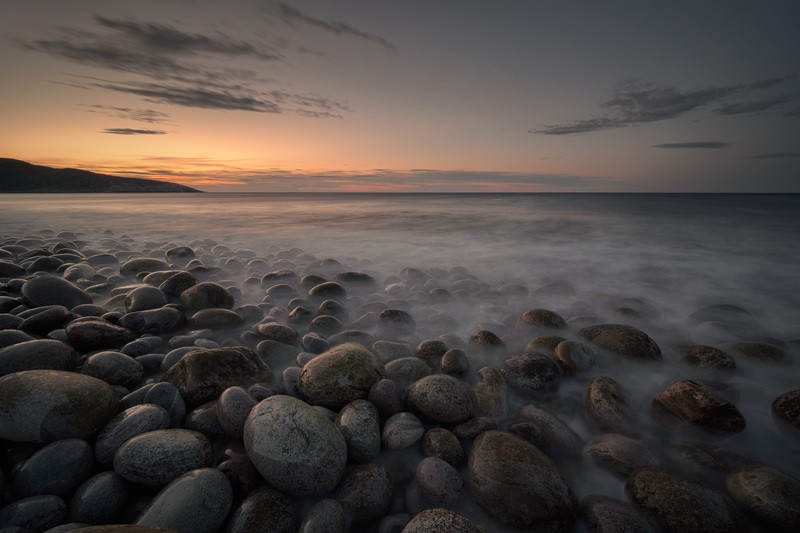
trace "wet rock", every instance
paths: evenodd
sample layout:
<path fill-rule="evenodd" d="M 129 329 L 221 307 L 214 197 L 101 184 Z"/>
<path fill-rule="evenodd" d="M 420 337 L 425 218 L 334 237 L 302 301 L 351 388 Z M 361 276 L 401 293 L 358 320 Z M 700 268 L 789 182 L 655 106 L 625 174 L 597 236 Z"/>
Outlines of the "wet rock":
<path fill-rule="evenodd" d="M 382 442 L 384 447 L 391 450 L 405 449 L 416 443 L 422 437 L 425 432 L 423 424 L 413 413 L 401 412 L 392 416 L 385 422 L 382 434 Z"/>
<path fill-rule="evenodd" d="M 425 377 L 413 383 L 408 389 L 405 400 L 408 409 L 426 418 L 443 423 L 455 424 L 466 421 L 474 416 L 477 402 L 474 394 L 467 384 L 451 376 L 442 374 L 437 374 Z"/>
<path fill-rule="evenodd" d="M 710 346 L 696 345 L 683 345 L 678 348 L 678 357 L 689 364 L 702 369 L 720 370 L 727 371 L 735 369 L 736 365 L 734 359 L 729 355 L 723 351 Z"/>
<path fill-rule="evenodd" d="M 791 364 L 791 360 L 786 352 L 782 349 L 774 345 L 763 342 L 730 342 L 716 347 L 729 354 L 754 361 L 777 364 Z"/>
<path fill-rule="evenodd" d="M 192 470 L 210 465 L 212 458 L 211 444 L 202 433 L 181 429 L 162 429 L 138 435 L 123 443 L 115 454 L 113 461 L 115 471 L 125 479 L 134 483 L 151 486 L 163 485 Z"/>
<path fill-rule="evenodd" d="M 582 507 L 584 517 L 590 533 L 660 533 L 658 525 L 649 517 L 630 504 L 610 497 L 598 495 L 590 495 L 584 499 Z"/>
<path fill-rule="evenodd" d="M 789 532 L 800 530 L 800 483 L 791 477 L 770 467 L 758 465 L 749 465 L 734 471 L 727 477 L 727 489 L 735 502 L 773 530 Z"/>
<path fill-rule="evenodd" d="M 630 413 L 623 389 L 616 381 L 608 377 L 597 377 L 592 379 L 588 386 L 585 401 L 585 411 L 587 418 L 604 431 L 623 434 L 627 434 L 630 430 Z"/>
<path fill-rule="evenodd" d="M 188 413 L 184 421 L 183 428 L 199 432 L 213 441 L 227 437 L 227 434 L 220 424 L 216 412 L 216 401 L 210 401 L 199 406 Z"/>
<path fill-rule="evenodd" d="M 138 519 L 136 524 L 162 527 L 180 533 L 212 533 L 218 530 L 225 520 L 232 505 L 232 490 L 224 474 L 213 468 L 204 468 L 189 472 L 175 480 L 166 487 L 156 496 Z"/>
<path fill-rule="evenodd" d="M 124 303 L 127 312 L 144 311 L 144 310 L 157 309 L 163 306 L 167 303 L 165 294 L 158 288 L 151 286 L 143 286 L 132 290 L 126 295 Z"/>
<path fill-rule="evenodd" d="M 547 395 L 558 391 L 561 384 L 561 375 L 558 365 L 550 358 L 542 354 L 534 352 L 525 352 L 505 359 L 502 365 L 502 371 L 508 384 L 514 388 L 526 393 L 537 395 Z"/>
<path fill-rule="evenodd" d="M 644 468 L 635 472 L 628 477 L 625 487 L 626 494 L 638 508 L 652 516 L 657 520 L 661 528 L 666 531 L 682 532 L 739 531 L 744 524 L 732 501 L 724 494 L 708 486 L 659 469 Z"/>
<path fill-rule="evenodd" d="M 578 504 L 572 491 L 552 461 L 533 445 L 509 433 L 498 431 L 487 431 L 475 440 L 470 454 L 468 467 L 470 492 L 475 502 L 501 523 L 515 527 L 556 527 L 565 528 L 576 520 L 578 512 Z"/>
<path fill-rule="evenodd" d="M 243 434 L 244 424 L 250 412 L 257 402 L 247 391 L 240 387 L 231 387 L 222 392 L 216 403 L 216 408 L 217 416 L 222 427 L 229 436 L 234 439 L 241 439 Z"/>
<path fill-rule="evenodd" d="M 594 352 L 588 344 L 568 340 L 560 343 L 554 348 L 554 357 L 557 363 L 569 374 L 574 375 L 589 370 L 595 366 L 596 360 Z"/>
<path fill-rule="evenodd" d="M 602 324 L 583 328 L 579 333 L 587 340 L 598 347 L 624 357 L 642 360 L 660 360 L 662 356 L 659 346 L 645 333 L 630 326 L 615 324 Z"/>
<path fill-rule="evenodd" d="M 368 462 L 379 455 L 381 444 L 381 435 L 379 415 L 375 406 L 367 400 L 355 400 L 344 406 L 337 416 L 336 424 L 343 436 L 347 445 L 349 461 L 361 463 Z"/>
<path fill-rule="evenodd" d="M 114 523 L 126 506 L 130 492 L 127 482 L 113 471 L 107 471 L 96 475 L 86 481 L 78 487 L 70 501 L 69 507 L 68 520 L 72 522 L 94 525 Z"/>
<path fill-rule="evenodd" d="M 332 348 L 311 360 L 304 366 L 300 375 L 299 386 L 302 397 L 313 405 L 320 405 L 337 410 L 353 400 L 366 398 L 371 387 L 384 377 L 384 370 L 374 354 L 360 344 L 347 343 Z"/>
<path fill-rule="evenodd" d="M 166 250 L 165 254 L 166 260 L 173 261 L 181 259 L 191 259 L 195 257 L 195 253 L 193 249 L 187 246 L 178 246 Z"/>
<path fill-rule="evenodd" d="M 12 262 L 4 260 L 0 260 L 0 277 L 7 278 L 13 278 L 24 275 L 27 273 L 26 269 Z"/>
<path fill-rule="evenodd" d="M 553 353 L 557 345 L 567 340 L 564 337 L 556 335 L 542 335 L 532 338 L 526 345 L 526 351 L 533 352 L 537 352 L 547 354 Z"/>
<path fill-rule="evenodd" d="M 368 400 L 376 407 L 383 418 L 387 418 L 403 410 L 403 401 L 399 391 L 394 381 L 387 379 L 382 379 L 374 384 L 370 389 L 368 395 Z"/>
<path fill-rule="evenodd" d="M 443 373 L 449 374 L 455 376 L 462 376 L 468 372 L 469 372 L 470 367 L 468 359 L 464 351 L 460 349 L 454 348 L 445 352 L 441 359 L 441 368 Z"/>
<path fill-rule="evenodd" d="M 37 496 L 21 499 L 11 503 L 0 509 L 0 530 L 12 532 L 44 531 L 62 523 L 66 515 L 66 505 L 63 499 L 57 496 L 48 495 L 46 496 Z"/>
<path fill-rule="evenodd" d="M 102 428 L 117 412 L 117 398 L 112 388 L 104 382 L 95 378 L 76 373 L 48 370 L 32 370 L 11 374 L 0 378 L 0 438 L 16 442 L 46 443 L 73 437 L 88 440 Z"/>
<path fill-rule="evenodd" d="M 234 512 L 229 521 L 227 531 L 231 533 L 254 533 L 260 531 L 267 531 L 273 533 L 296 533 L 296 519 L 297 511 L 295 503 L 289 498 L 277 490 L 267 487 L 262 487 L 249 495 Z"/>
<path fill-rule="evenodd" d="M 112 385 L 121 385 L 127 387 L 135 386 L 141 379 L 143 374 L 143 367 L 137 360 L 121 353 L 112 351 L 103 351 L 90 356 L 84 363 L 81 370 L 81 373 L 100 379 Z"/>
<path fill-rule="evenodd" d="M 487 531 L 483 528 L 476 525 L 468 519 L 456 513 L 446 509 L 438 508 L 425 510 L 415 515 L 407 525 L 402 529 L 402 533 L 426 533 L 434 531 L 444 533 L 481 533 Z"/>
<path fill-rule="evenodd" d="M 345 533 L 347 525 L 347 521 L 344 509 L 340 503 L 333 499 L 324 499 L 315 504 L 306 515 L 303 520 L 299 530 L 300 533 L 316 533 L 320 532 L 331 533 Z"/>
<path fill-rule="evenodd" d="M 759 325 L 756 319 L 745 309 L 735 305 L 729 304 L 716 304 L 701 308 L 693 312 L 689 317 L 689 322 L 696 325 L 711 321 L 726 323 L 736 327 L 741 330 L 750 331 L 755 331 L 759 330 Z"/>
<path fill-rule="evenodd" d="M 92 449 L 84 440 L 72 438 L 54 442 L 44 447 L 31 456 L 16 472 L 13 479 L 12 491 L 17 498 L 24 498 L 45 495 L 54 495 L 64 498 L 71 494 L 80 484 L 88 478 L 94 463 Z"/>
<path fill-rule="evenodd" d="M 344 439 L 334 424 L 324 415 L 306 403 L 290 396 L 277 395 L 263 400 L 251 411 L 244 428 L 244 441 L 249 457 L 262 476 L 274 487 L 292 496 L 303 496 L 325 494 L 335 487 L 344 472 L 347 459 L 347 447 Z"/>
<path fill-rule="evenodd" d="M 772 404 L 771 410 L 773 418 L 780 427 L 788 430 L 796 435 L 800 432 L 800 388 L 778 396 Z"/>
<path fill-rule="evenodd" d="M 111 464 L 118 449 L 126 442 L 137 435 L 169 427 L 169 414 L 160 406 L 146 403 L 129 408 L 115 416 L 100 432 L 95 443 L 95 458 L 99 464 Z"/>
<path fill-rule="evenodd" d="M 24 298 L 31 306 L 36 307 L 51 305 L 58 305 L 70 309 L 79 305 L 92 303 L 92 299 L 81 288 L 62 278 L 50 275 L 33 276 L 23 285 L 21 293 Z"/>
<path fill-rule="evenodd" d="M 437 457 L 429 456 L 419 462 L 415 474 L 417 483 L 423 494 L 438 507 L 454 507 L 463 499 L 467 492 L 465 483 L 458 471 L 449 463 Z"/>
<path fill-rule="evenodd" d="M 217 398 L 226 388 L 233 386 L 243 386 L 261 382 L 270 382 L 273 373 L 261 360 L 254 351 L 244 347 L 226 347 L 211 349 L 203 349 L 190 352 L 185 355 L 164 374 L 163 381 L 169 382 L 177 387 L 186 404 L 190 408 Z"/>
<path fill-rule="evenodd" d="M 43 308 L 38 312 L 26 318 L 18 325 L 18 329 L 27 333 L 34 335 L 45 336 L 53 330 L 63 328 L 64 325 L 76 317 L 70 310 L 62 306 L 55 305 Z"/>
<path fill-rule="evenodd" d="M 0 376 L 6 375 L 27 370 L 75 370 L 76 355 L 74 350 L 60 341 L 45 339 L 22 342 L 0 349 Z"/>
<path fill-rule="evenodd" d="M 686 379 L 677 381 L 657 395 L 653 400 L 651 406 L 653 415 L 666 423 L 674 425 L 689 424 L 696 427 L 718 433 L 736 433 L 745 429 L 746 422 L 739 410 L 732 404 L 713 392 L 707 387 L 698 382 Z"/>
<path fill-rule="evenodd" d="M 178 389 L 173 384 L 165 382 L 155 384 L 147 390 L 142 403 L 150 403 L 161 407 L 166 410 L 169 415 L 169 427 L 180 427 L 186 414 L 186 405 Z"/>
<path fill-rule="evenodd" d="M 422 444 L 423 451 L 427 456 L 439 458 L 447 462 L 455 467 L 461 466 L 466 459 L 462 445 L 458 438 L 454 433 L 443 428 L 433 428 L 425 433 Z"/>
<path fill-rule="evenodd" d="M 385 514 L 391 502 L 393 482 L 388 472 L 384 467 L 374 464 L 365 464 L 350 468 L 345 474 L 336 490 L 334 497 L 342 506 L 355 523 L 369 522 Z"/>
<path fill-rule="evenodd" d="M 659 466 L 660 462 L 654 452 L 647 445 L 619 434 L 610 433 L 596 437 L 589 442 L 584 449 L 584 454 L 602 467 L 624 478 L 639 468 L 655 468 Z"/>
<path fill-rule="evenodd" d="M 162 308 L 143 311 L 139 311 L 127 313 L 120 319 L 119 325 L 133 331 L 138 335 L 148 334 L 159 335 L 173 331 L 179 327 L 183 320 L 183 316 L 177 309 L 170 307 L 162 307 Z"/>
<path fill-rule="evenodd" d="M 136 336 L 133 331 L 98 318 L 94 320 L 84 320 L 67 325 L 65 330 L 70 343 L 77 350 L 83 353 L 99 350 L 119 348 L 135 340 Z"/>
<path fill-rule="evenodd" d="M 575 458 L 581 455 L 584 443 L 582 438 L 567 424 L 555 414 L 540 405 L 529 404 L 522 407 L 519 414 L 520 420 L 509 426 L 509 431 L 531 443 L 552 458 Z"/>
<path fill-rule="evenodd" d="M 203 309 L 214 308 L 232 309 L 234 302 L 233 296 L 223 287 L 217 283 L 209 282 L 203 282 L 192 286 L 184 291 L 180 294 L 180 301 L 184 308 L 190 313 L 194 313 Z"/>

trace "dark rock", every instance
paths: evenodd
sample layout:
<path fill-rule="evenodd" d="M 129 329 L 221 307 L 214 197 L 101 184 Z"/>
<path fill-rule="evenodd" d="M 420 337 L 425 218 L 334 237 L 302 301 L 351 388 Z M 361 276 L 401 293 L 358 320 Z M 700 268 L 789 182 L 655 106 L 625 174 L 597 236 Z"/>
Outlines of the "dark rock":
<path fill-rule="evenodd" d="M 437 339 L 435 340 L 428 340 L 424 341 L 418 345 L 415 354 L 416 356 L 421 358 L 428 362 L 432 366 L 438 366 L 442 360 L 442 358 L 448 350 L 447 345 L 442 341 Z"/>
<path fill-rule="evenodd" d="M 12 490 L 16 498 L 25 498 L 34 496 L 53 495 L 64 498 L 71 494 L 80 484 L 88 478 L 94 464 L 92 449 L 84 440 L 72 438 L 54 442 L 44 447 L 31 456 L 19 469 L 14 476 Z"/>
<path fill-rule="evenodd" d="M 391 450 L 405 449 L 416 443 L 424 435 L 425 431 L 423 424 L 413 413 L 401 412 L 392 416 L 385 422 L 381 438 L 384 447 Z"/>
<path fill-rule="evenodd" d="M 169 415 L 163 408 L 157 405 L 147 403 L 128 408 L 113 418 L 100 432 L 95 443 L 95 457 L 98 463 L 106 465 L 111 464 L 118 449 L 126 442 L 137 435 L 169 427 Z"/>
<path fill-rule="evenodd" d="M 476 409 L 476 400 L 475 395 L 466 383 L 448 375 L 437 374 L 425 377 L 413 383 L 408 389 L 405 400 L 409 409 L 427 418 L 438 422 L 455 424 L 466 421 L 474 416 Z"/>
<path fill-rule="evenodd" d="M 344 509 L 340 503 L 333 499 L 324 499 L 315 504 L 304 517 L 298 533 L 316 533 L 320 532 L 331 533 L 345 533 L 347 525 L 347 520 Z"/>
<path fill-rule="evenodd" d="M 300 345 L 300 334 L 294 329 L 285 325 L 274 323 L 263 323 L 256 326 L 258 333 L 263 339 L 276 341 L 285 344 L 298 348 Z"/>
<path fill-rule="evenodd" d="M 212 456 L 212 447 L 207 438 L 201 433 L 182 429 L 163 429 L 140 434 L 123 443 L 117 451 L 113 460 L 115 471 L 124 478 L 134 483 L 151 486 L 157 486 L 169 483 L 185 473 L 211 464 Z"/>
<path fill-rule="evenodd" d="M 143 367 L 137 360 L 121 353 L 112 351 L 103 351 L 90 356 L 84 363 L 81 370 L 81 373 L 100 379 L 112 385 L 121 385 L 127 387 L 135 386 L 141 379 L 143 374 Z"/>
<path fill-rule="evenodd" d="M 786 352 L 782 349 L 774 345 L 763 342 L 731 342 L 717 346 L 721 350 L 729 354 L 755 361 L 777 364 L 791 364 L 791 360 Z"/>
<path fill-rule="evenodd" d="M 10 261 L 0 260 L 0 278 L 13 278 L 24 275 L 27 273 L 26 269 L 11 262 Z"/>
<path fill-rule="evenodd" d="M 425 496 L 438 507 L 454 507 L 463 499 L 467 492 L 465 483 L 458 471 L 454 466 L 440 458 L 429 456 L 418 463 L 415 476 L 418 486 Z"/>
<path fill-rule="evenodd" d="M 431 374 L 433 370 L 431 366 L 422 359 L 414 357 L 403 357 L 389 362 L 385 365 L 386 377 L 391 380 L 396 384 L 401 396 L 405 396 L 408 388 L 417 381 Z"/>
<path fill-rule="evenodd" d="M 430 532 L 451 533 L 484 533 L 488 530 L 476 525 L 468 519 L 447 509 L 437 508 L 425 510 L 415 515 L 407 525 L 402 529 L 402 533 L 426 533 Z"/>
<path fill-rule="evenodd" d="M 75 318 L 75 315 L 66 308 L 62 306 L 55 305 L 44 308 L 39 312 L 25 319 L 18 325 L 18 329 L 27 333 L 34 335 L 45 336 L 53 330 L 63 328 L 65 324 Z"/>
<path fill-rule="evenodd" d="M 27 370 L 74 370 L 76 361 L 76 355 L 74 350 L 60 341 L 45 339 L 31 340 L 14 344 L 0 349 L 0 376 L 6 375 Z"/>
<path fill-rule="evenodd" d="M 538 395 L 548 395 L 559 390 L 561 383 L 561 375 L 558 365 L 550 358 L 542 354 L 534 352 L 525 352 L 505 359 L 502 365 L 502 371 L 509 385 L 523 392 Z"/>
<path fill-rule="evenodd" d="M 336 490 L 334 497 L 342 506 L 355 523 L 362 523 L 371 521 L 385 514 L 391 504 L 393 484 L 391 477 L 384 467 L 374 464 L 365 464 L 350 468 L 345 474 Z"/>
<path fill-rule="evenodd" d="M 297 510 L 294 502 L 289 498 L 277 490 L 267 487 L 263 487 L 250 494 L 234 512 L 228 524 L 228 533 L 255 533 L 263 531 L 268 531 L 272 533 L 294 533 L 296 529 L 296 520 Z"/>
<path fill-rule="evenodd" d="M 179 327 L 183 320 L 183 316 L 177 309 L 170 307 L 161 307 L 163 308 L 127 313 L 120 319 L 119 325 L 133 331 L 138 335 L 149 334 L 159 335 L 173 331 Z"/>
<path fill-rule="evenodd" d="M 800 483 L 791 477 L 770 467 L 758 465 L 749 465 L 734 471 L 727 477 L 727 488 L 734 501 L 766 525 L 772 530 L 791 532 L 800 531 Z"/>
<path fill-rule="evenodd" d="M 212 309 L 204 309 L 199 311 L 192 316 L 190 320 L 192 327 L 214 329 L 229 329 L 238 327 L 244 324 L 245 320 L 242 316 L 235 312 L 227 309 L 214 308 Z"/>
<path fill-rule="evenodd" d="M 343 436 L 347 445 L 349 461 L 360 463 L 368 462 L 379 455 L 381 446 L 381 435 L 379 414 L 376 407 L 366 400 L 354 400 L 343 407 L 336 419 L 336 424 Z"/>
<path fill-rule="evenodd" d="M 531 443 L 552 458 L 575 458 L 581 455 L 584 443 L 582 438 L 555 414 L 541 406 L 533 404 L 527 404 L 520 409 L 520 420 L 509 427 L 509 431 Z"/>
<path fill-rule="evenodd" d="M 588 386 L 585 401 L 585 412 L 588 419 L 593 422 L 603 431 L 623 434 L 627 434 L 630 430 L 630 418 L 629 409 L 622 386 L 610 377 L 597 377 L 592 379 Z"/>
<path fill-rule="evenodd" d="M 171 298 L 179 298 L 182 293 L 192 287 L 198 284 L 198 280 L 193 275 L 188 272 L 180 271 L 173 274 L 161 283 L 158 287 L 165 295 Z"/>
<path fill-rule="evenodd" d="M 113 523 L 120 515 L 126 506 L 129 496 L 129 488 L 127 482 L 113 471 L 107 471 L 96 475 L 83 483 L 76 491 L 70 501 L 68 519 L 73 522 L 95 525 Z"/>
<path fill-rule="evenodd" d="M 491 430 L 498 429 L 497 423 L 494 418 L 484 417 L 475 417 L 454 427 L 453 431 L 460 439 L 472 440 L 482 433 Z"/>
<path fill-rule="evenodd" d="M 394 381 L 387 379 L 382 379 L 374 384 L 370 389 L 368 395 L 368 400 L 376 407 L 383 418 L 387 418 L 403 410 L 403 401 L 399 391 Z"/>
<path fill-rule="evenodd" d="M 475 502 L 501 523 L 515 527 L 558 527 L 564 529 L 574 522 L 578 513 L 578 504 L 572 491 L 552 461 L 533 445 L 509 433 L 498 431 L 487 431 L 475 440 L 470 454 L 468 467 L 470 492 Z"/>
<path fill-rule="evenodd" d="M 588 344 L 568 340 L 560 343 L 554 348 L 554 357 L 558 364 L 569 374 L 574 375 L 589 370 L 595 366 L 596 360 L 594 352 Z"/>
<path fill-rule="evenodd" d="M 639 468 L 657 468 L 660 464 L 659 459 L 649 447 L 642 443 L 619 434 L 610 433 L 596 437 L 589 442 L 584 449 L 584 454 L 599 465 L 615 474 L 626 477 Z"/>
<path fill-rule="evenodd" d="M 257 402 L 249 393 L 240 387 L 231 387 L 222 392 L 218 399 L 216 406 L 217 416 L 222 427 L 231 438 L 241 440 L 243 432 L 244 425 L 250 412 Z"/>
<path fill-rule="evenodd" d="M 638 508 L 655 518 L 663 530 L 673 532 L 710 532 L 739 531 L 746 525 L 742 523 L 741 517 L 730 498 L 719 491 L 705 485 L 662 470 L 646 468 L 638 470 L 628 477 L 625 487 L 626 494 Z"/>
<path fill-rule="evenodd" d="M 181 293 L 180 298 L 181 303 L 190 313 L 194 313 L 203 309 L 216 308 L 232 309 L 234 302 L 233 296 L 223 287 L 217 283 L 209 282 L 204 282 L 192 286 Z"/>
<path fill-rule="evenodd" d="M 300 375 L 299 384 L 301 394 L 311 405 L 320 405 L 337 410 L 353 400 L 366 398 L 372 385 L 384 377 L 384 370 L 374 354 L 360 344 L 348 343 L 334 347 L 311 360 L 304 367 Z"/>
<path fill-rule="evenodd" d="M 774 419 L 779 427 L 790 430 L 789 432 L 798 435 L 800 431 L 800 388 L 778 396 L 772 404 L 771 411 Z"/>
<path fill-rule="evenodd" d="M 163 306 L 167 303 L 166 296 L 160 289 L 152 286 L 142 286 L 134 289 L 127 293 L 124 302 L 126 311 L 129 312 L 141 311 L 153 309 L 157 309 Z"/>
<path fill-rule="evenodd" d="M 531 309 L 522 314 L 517 324 L 517 331 L 528 335 L 532 335 L 546 330 L 559 329 L 567 329 L 566 321 L 558 314 L 549 309 Z"/>
<path fill-rule="evenodd" d="M 144 272 L 151 272 L 167 270 L 169 269 L 169 265 L 162 260 L 154 258 L 148 258 L 140 257 L 127 260 L 119 269 L 120 274 L 127 276 L 134 276 L 137 274 Z"/>
<path fill-rule="evenodd" d="M 216 401 L 211 401 L 197 407 L 188 413 L 183 424 L 183 428 L 202 433 L 212 441 L 219 440 L 228 436 L 220 424 L 216 412 Z"/>
<path fill-rule="evenodd" d="M 186 405 L 178 389 L 172 383 L 162 382 L 152 385 L 147 391 L 143 399 L 143 403 L 149 403 L 157 405 L 161 407 L 167 411 L 169 415 L 169 427 L 180 427 L 186 414 Z"/>
<path fill-rule="evenodd" d="M 354 342 L 362 345 L 368 348 L 374 344 L 374 339 L 370 334 L 356 330 L 346 330 L 330 336 L 327 340 L 331 346 L 334 346 L 350 342 Z"/>
<path fill-rule="evenodd" d="M 38 532 L 47 530 L 62 523 L 66 515 L 66 505 L 63 499 L 57 496 L 48 495 L 25 498 L 8 504 L 0 510 L 0 530 L 11 533 L 16 532 L 26 533 L 30 531 Z"/>
<path fill-rule="evenodd" d="M 309 324 L 308 328 L 310 333 L 315 333 L 324 337 L 329 337 L 344 330 L 344 326 L 340 320 L 333 316 L 327 315 L 320 315 L 313 319 Z"/>
<path fill-rule="evenodd" d="M 416 323 L 412 317 L 405 311 L 398 309 L 386 309 L 379 314 L 379 324 L 384 335 L 389 337 L 413 335 L 416 330 Z"/>
<path fill-rule="evenodd" d="M 130 330 L 99 318 L 95 320 L 84 320 L 67 325 L 65 329 L 70 343 L 79 351 L 83 353 L 99 350 L 119 348 L 135 340 L 137 336 Z"/>
<path fill-rule="evenodd" d="M 710 346 L 696 345 L 683 345 L 678 348 L 678 357 L 684 361 L 692 365 L 702 369 L 725 370 L 733 370 L 736 366 L 734 359 L 729 355 L 721 350 Z"/>
<path fill-rule="evenodd" d="M 736 433 L 745 429 L 746 422 L 743 416 L 735 406 L 699 382 L 684 379 L 677 381 L 657 395 L 652 401 L 651 408 L 654 416 L 667 423 L 673 425 L 690 424 L 696 427 L 718 433 Z"/>
<path fill-rule="evenodd" d="M 476 379 L 473 389 L 477 403 L 477 412 L 485 416 L 494 417 L 501 417 L 505 416 L 507 409 L 507 395 L 505 379 L 501 371 L 493 367 L 484 367 L 477 372 Z"/>
<path fill-rule="evenodd" d="M 233 456 L 229 459 L 223 461 L 216 467 L 223 472 L 231 484 L 234 496 L 234 500 L 240 501 L 256 488 L 259 484 L 263 483 L 262 478 L 250 460 L 246 453 Z"/>
<path fill-rule="evenodd" d="M 338 429 L 325 415 L 304 402 L 289 396 L 277 395 L 263 400 L 251 411 L 244 428 L 244 442 L 249 457 L 262 476 L 274 487 L 292 496 L 324 495 L 335 487 L 344 472 L 347 459 L 347 449 L 345 441 Z"/>
<path fill-rule="evenodd" d="M 270 382 L 273 373 L 261 360 L 254 351 L 243 347 L 226 347 L 213 349 L 203 349 L 190 352 L 185 355 L 164 374 L 163 381 L 169 382 L 177 387 L 187 406 L 191 408 L 207 401 L 215 399 L 227 388 L 233 386 L 243 386 L 261 382 Z"/>
<path fill-rule="evenodd" d="M 173 481 L 156 496 L 138 519 L 136 524 L 162 527 L 180 533 L 215 533 L 226 519 L 232 504 L 232 489 L 224 474 L 213 468 L 204 468 L 189 472 Z"/>
<path fill-rule="evenodd" d="M 443 354 L 440 362 L 442 372 L 448 374 L 456 376 L 462 376 L 468 372 L 470 368 L 469 362 L 464 351 L 460 349 L 455 348 L 449 350 Z"/>
<path fill-rule="evenodd" d="M 346 301 L 347 297 L 347 293 L 343 286 L 335 282 L 324 282 L 313 287 L 308 291 L 308 295 L 311 300 L 317 302 L 321 302 L 325 300 L 333 300 L 342 303 Z"/>
<path fill-rule="evenodd" d="M 466 459 L 462 445 L 457 436 L 452 432 L 443 428 L 432 428 L 424 434 L 422 445 L 425 455 L 431 457 L 436 457 L 441 459 L 456 467 L 460 467 Z"/>
<path fill-rule="evenodd" d="M 35 307 L 51 305 L 58 305 L 70 309 L 78 305 L 92 303 L 91 297 L 84 292 L 81 288 L 62 278 L 50 275 L 33 276 L 23 285 L 21 293 L 27 303 Z"/>
<path fill-rule="evenodd" d="M 505 344 L 497 335 L 490 331 L 486 330 L 480 330 L 471 336 L 468 343 L 468 354 L 474 354 L 482 360 L 489 363 L 493 363 L 496 358 L 506 356 L 508 352 Z"/>
<path fill-rule="evenodd" d="M 46 443 L 73 437 L 88 440 L 108 422 L 117 412 L 117 398 L 112 388 L 104 382 L 95 378 L 76 373 L 48 370 L 32 370 L 11 374 L 0 378 L 0 438 L 17 442 Z"/>
<path fill-rule="evenodd" d="M 756 331 L 760 328 L 757 320 L 745 309 L 735 305 L 729 304 L 716 304 L 699 309 L 693 312 L 689 317 L 689 323 L 696 325 L 711 321 L 726 323 L 736 327 L 741 330 L 750 331 Z"/>
<path fill-rule="evenodd" d="M 610 497 L 598 495 L 590 495 L 585 498 L 582 505 L 584 517 L 590 533 L 660 533 L 658 525 L 649 517 L 630 504 Z"/>
<path fill-rule="evenodd" d="M 645 360 L 661 360 L 661 349 L 647 334 L 630 326 L 615 324 L 600 324 L 581 329 L 580 334 L 595 346 L 627 358 Z"/>

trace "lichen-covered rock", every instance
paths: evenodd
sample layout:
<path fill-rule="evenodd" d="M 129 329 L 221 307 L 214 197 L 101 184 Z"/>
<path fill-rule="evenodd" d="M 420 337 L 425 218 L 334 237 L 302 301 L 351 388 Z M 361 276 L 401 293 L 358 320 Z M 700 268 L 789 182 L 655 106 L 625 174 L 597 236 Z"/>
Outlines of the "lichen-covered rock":
<path fill-rule="evenodd" d="M 489 431 L 482 434 L 475 440 L 470 454 L 468 467 L 470 492 L 474 500 L 491 515 L 504 524 L 516 527 L 539 527 L 566 528 L 575 521 L 578 513 L 578 503 L 566 481 L 551 460 L 533 445 L 510 433 L 499 431 Z"/>
<path fill-rule="evenodd" d="M 346 343 L 334 347 L 314 358 L 303 367 L 299 380 L 299 389 L 302 397 L 312 405 L 319 405 L 338 410 L 351 401 L 366 398 L 372 385 L 384 377 L 383 367 L 372 352 L 360 344 L 354 343 Z"/>
<path fill-rule="evenodd" d="M 619 324 L 602 324 L 583 328 L 580 333 L 583 337 L 596 346 L 627 358 L 645 360 L 660 360 L 662 357 L 660 347 L 647 334 L 633 327 Z"/>

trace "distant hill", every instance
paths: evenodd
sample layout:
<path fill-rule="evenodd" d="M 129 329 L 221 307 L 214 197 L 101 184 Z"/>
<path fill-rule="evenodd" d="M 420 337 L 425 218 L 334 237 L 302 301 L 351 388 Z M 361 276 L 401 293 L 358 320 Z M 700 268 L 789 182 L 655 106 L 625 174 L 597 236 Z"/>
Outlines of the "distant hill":
<path fill-rule="evenodd" d="M 194 188 L 173 183 L 147 179 L 112 176 L 83 170 L 68 168 L 60 169 L 31 164 L 24 161 L 7 158 L 0 158 L 0 193 L 128 193 L 139 192 L 143 193 L 162 192 L 202 192 Z"/>

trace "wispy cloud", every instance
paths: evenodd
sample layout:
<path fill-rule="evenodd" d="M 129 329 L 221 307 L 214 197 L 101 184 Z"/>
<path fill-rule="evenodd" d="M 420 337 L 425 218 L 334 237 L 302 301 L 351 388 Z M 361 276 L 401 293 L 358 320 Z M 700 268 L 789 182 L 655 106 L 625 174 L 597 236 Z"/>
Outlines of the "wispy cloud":
<path fill-rule="evenodd" d="M 753 83 L 703 87 L 690 90 L 682 90 L 672 85 L 659 85 L 639 79 L 623 80 L 612 87 L 611 97 L 599 105 L 603 112 L 599 116 L 558 124 L 546 125 L 540 128 L 530 130 L 530 134 L 563 135 L 585 133 L 632 126 L 676 118 L 686 113 L 720 103 L 733 95 L 744 94 L 776 85 L 795 78 L 795 74 L 778 78 L 771 78 L 757 81 Z M 734 114 L 758 111 L 775 107 L 793 99 L 781 99 L 784 97 L 777 97 L 756 102 L 723 105 L 715 110 L 715 114 Z"/>
<path fill-rule="evenodd" d="M 166 131 L 160 130 L 143 129 L 121 128 L 107 128 L 103 130 L 102 129 L 102 133 L 119 135 L 163 135 L 167 133 Z"/>
<path fill-rule="evenodd" d="M 324 20 L 312 17 L 302 12 L 294 7 L 284 3 L 277 3 L 276 8 L 277 15 L 286 22 L 292 24 L 297 23 L 301 23 L 309 25 L 337 35 L 347 35 L 363 39 L 378 44 L 391 51 L 396 52 L 397 48 L 393 43 L 384 38 L 364 31 L 345 23 Z"/>
<path fill-rule="evenodd" d="M 158 123 L 164 123 L 168 121 L 171 115 L 167 113 L 151 109 L 120 107 L 97 104 L 83 106 L 89 108 L 87 111 L 95 113 L 102 113 L 114 118 L 134 120 L 135 121 L 153 124 Z"/>
<path fill-rule="evenodd" d="M 780 95 L 770 98 L 745 102 L 739 102 L 727 104 L 715 109 L 714 112 L 719 115 L 730 115 L 768 111 L 789 102 L 792 102 L 800 99 L 800 94 L 794 95 L 790 94 Z"/>
<path fill-rule="evenodd" d="M 775 159 L 796 158 L 800 158 L 800 152 L 779 152 L 777 153 L 765 153 L 749 156 L 749 158 L 754 159 Z"/>
<path fill-rule="evenodd" d="M 666 143 L 654 145 L 655 148 L 670 149 L 722 149 L 730 146 L 730 143 L 718 141 L 692 141 L 690 142 Z"/>

